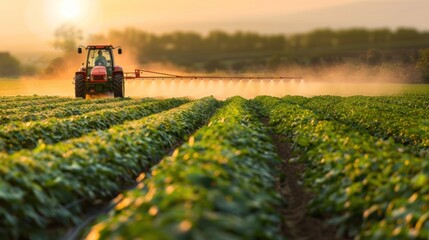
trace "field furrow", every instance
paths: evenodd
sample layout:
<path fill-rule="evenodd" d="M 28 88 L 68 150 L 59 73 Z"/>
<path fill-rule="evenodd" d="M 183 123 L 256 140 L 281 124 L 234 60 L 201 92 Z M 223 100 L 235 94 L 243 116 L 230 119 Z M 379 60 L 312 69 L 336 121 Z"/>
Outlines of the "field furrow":
<path fill-rule="evenodd" d="M 403 146 L 390 139 L 384 140 L 354 128 L 320 116 L 295 104 L 290 104 L 272 97 L 259 97 L 255 100 L 264 108 L 272 126 L 276 132 L 290 137 L 293 142 L 293 149 L 301 154 L 299 161 L 305 163 L 306 167 L 303 177 L 307 187 L 316 195 L 309 205 L 313 214 L 329 218 L 328 223 L 336 227 L 338 234 L 359 239 L 425 239 L 429 233 L 429 225 L 427 221 L 429 213 L 429 173 L 429 159 L 417 157 L 403 151 Z"/>
<path fill-rule="evenodd" d="M 0 198 L 0 235 L 9 238 L 44 238 L 49 232 L 45 227 L 69 226 L 78 222 L 87 209 L 96 204 L 102 199 L 107 199 L 111 197 L 124 187 L 133 184 L 137 175 L 157 163 L 169 148 L 204 124 L 215 110 L 219 103 L 213 98 L 204 98 L 186 104 L 168 111 L 113 127 L 107 130 L 95 132 L 82 137 L 53 145 L 42 145 L 31 151 L 27 150 L 18 152 L 12 155 L 1 155 L 0 178 L 1 193 Z M 172 100 L 169 105 L 176 103 L 184 101 Z"/>
<path fill-rule="evenodd" d="M 32 121 L 24 123 L 13 122 L 13 123 L 0 126 L 0 151 L 11 152 L 17 151 L 21 149 L 30 149 L 35 147 L 42 142 L 47 144 L 51 144 L 72 138 L 81 136 L 95 130 L 100 130 L 107 129 L 114 125 L 122 123 L 127 120 L 133 120 L 137 119 L 178 106 L 188 101 L 184 99 L 170 99 L 156 102 L 143 102 L 137 105 L 116 109 L 106 109 L 82 115 L 65 118 L 52 118 L 40 121 Z"/>
<path fill-rule="evenodd" d="M 136 189 L 127 192 L 116 199 L 117 203 L 115 210 L 93 227 L 87 239 L 110 238 L 127 239 L 281 239 L 279 227 L 281 219 L 280 213 L 275 208 L 282 204 L 275 190 L 275 180 L 272 165 L 278 163 L 278 157 L 264 127 L 253 115 L 246 100 L 240 97 L 235 97 L 226 101 L 226 105 L 218 111 L 207 126 L 200 129 L 190 138 L 189 142 L 176 149 L 172 157 L 165 158 L 153 168 L 151 174 L 139 176 L 141 181 Z"/>

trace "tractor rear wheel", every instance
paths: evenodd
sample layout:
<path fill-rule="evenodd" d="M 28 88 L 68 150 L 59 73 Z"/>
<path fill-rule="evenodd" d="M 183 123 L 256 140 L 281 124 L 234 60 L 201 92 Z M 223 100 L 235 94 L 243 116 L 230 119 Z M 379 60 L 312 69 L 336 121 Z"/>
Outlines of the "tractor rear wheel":
<path fill-rule="evenodd" d="M 85 99 L 86 96 L 85 81 L 83 74 L 76 74 L 75 77 L 75 97 L 77 98 L 81 98 Z"/>
<path fill-rule="evenodd" d="M 112 86 L 115 99 L 117 97 L 123 98 L 125 94 L 124 78 L 122 74 L 115 74 L 113 78 L 113 82 Z"/>

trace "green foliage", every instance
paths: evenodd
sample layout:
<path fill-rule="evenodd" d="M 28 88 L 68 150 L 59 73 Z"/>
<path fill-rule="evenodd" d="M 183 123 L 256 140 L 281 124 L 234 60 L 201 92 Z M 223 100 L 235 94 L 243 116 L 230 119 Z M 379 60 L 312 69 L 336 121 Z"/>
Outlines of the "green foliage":
<path fill-rule="evenodd" d="M 0 152 L 0 236 L 6 239 L 35 239 L 58 238 L 64 231 L 83 223 L 93 211 L 119 194 L 113 201 L 115 207 L 109 214 L 102 216 L 90 230 L 90 236 L 105 239 L 281 239 L 282 212 L 277 208 L 284 203 L 277 192 L 275 180 L 282 176 L 275 167 L 279 160 L 269 135 L 270 131 L 288 136 L 295 156 L 291 161 L 297 161 L 304 165 L 301 178 L 313 197 L 309 204 L 309 214 L 315 217 L 322 217 L 337 230 L 339 236 L 360 239 L 426 239 L 429 233 L 429 134 L 429 99 L 425 93 L 395 96 L 354 97 L 322 96 L 308 98 L 300 96 L 287 96 L 283 98 L 259 97 L 251 101 L 238 97 L 227 99 L 218 110 L 219 102 L 212 97 L 191 101 L 184 99 L 155 100 L 151 99 L 108 99 L 86 100 L 45 96 L 26 96 L 0 97 L 0 117 L 10 122 L 0 126 L 0 147 L 14 153 Z M 269 118 L 270 130 L 261 124 L 256 115 Z M 23 123 L 13 120 L 47 119 Z M 172 156 L 165 156 L 175 148 Z M 136 188 L 128 189 L 137 182 Z"/>
<path fill-rule="evenodd" d="M 269 68 L 274 70 L 281 66 L 282 62 L 282 61 L 281 57 L 277 56 L 272 56 L 274 57 L 269 58 L 267 62 L 267 65 Z"/>
<path fill-rule="evenodd" d="M 136 105 L 142 102 L 153 102 L 157 100 L 153 99 L 135 100 L 116 98 L 105 98 L 91 101 L 76 99 L 70 102 L 59 102 L 57 105 L 52 102 L 42 105 L 35 105 L 1 111 L 0 112 L 4 114 L 0 116 L 0 125 L 14 121 L 28 122 L 29 121 L 37 121 L 50 118 L 64 118 L 77 115 L 81 115 L 87 113 L 110 108 L 121 108 Z"/>
<path fill-rule="evenodd" d="M 340 104 L 344 102 L 344 98 L 336 97 L 320 97 L 306 102 L 298 98 L 286 97 L 284 101 L 270 97 L 257 97 L 256 102 L 262 105 L 263 111 L 270 119 L 270 123 L 277 133 L 290 136 L 293 142 L 293 150 L 300 154 L 299 160 L 306 165 L 306 169 L 302 177 L 309 189 L 313 192 L 315 196 L 310 203 L 310 208 L 313 214 L 329 217 L 328 223 L 336 227 L 338 235 L 344 235 L 358 239 L 426 239 L 429 233 L 429 224 L 427 220 L 429 207 L 428 202 L 429 190 L 427 186 L 429 167 L 427 159 L 418 155 L 413 151 L 407 151 L 405 146 L 395 142 L 391 139 L 383 140 L 376 134 L 372 135 L 363 129 L 351 122 L 346 125 L 333 121 L 331 117 L 340 117 L 344 120 L 349 117 L 354 120 L 354 115 L 358 115 L 361 111 L 372 107 L 367 105 L 375 100 L 364 102 L 359 101 L 348 105 L 351 109 L 335 116 Z M 365 112 L 361 112 L 363 118 L 358 121 L 362 123 L 379 123 L 378 127 L 394 123 L 383 120 L 377 121 L 376 115 Z M 313 106 L 316 113 L 327 111 L 326 114 L 317 114 L 296 104 L 300 102 L 307 106 Z M 373 106 L 386 107 L 381 103 L 374 103 Z M 361 110 L 352 107 L 361 105 Z M 386 113 L 394 109 L 386 109 Z M 391 106 L 399 109 L 399 106 Z M 383 114 L 383 110 L 377 112 Z"/>
<path fill-rule="evenodd" d="M 349 59 L 359 61 L 359 57 L 364 55 L 362 63 L 377 64 L 385 60 L 403 62 L 404 54 L 417 48 L 429 47 L 427 40 L 429 32 L 420 32 L 414 29 L 400 28 L 395 31 L 385 28 L 375 29 L 353 28 L 344 30 L 319 29 L 303 34 L 297 34 L 289 36 L 277 34 L 265 35 L 248 32 L 240 32 L 230 33 L 219 31 L 213 31 L 204 36 L 193 32 L 176 32 L 161 34 L 154 34 L 134 29 L 126 29 L 122 31 L 112 31 L 106 35 L 97 35 L 92 37 L 91 41 L 111 41 L 116 42 L 136 53 L 138 61 L 142 64 L 155 61 L 170 62 L 177 65 L 209 71 L 215 71 L 221 63 L 223 70 L 239 71 L 244 68 L 234 63 L 238 62 L 245 63 L 247 68 L 263 67 L 267 68 L 278 67 L 269 63 L 271 58 L 280 57 L 284 59 L 293 59 L 292 64 L 323 64 L 328 65 L 342 63 L 341 59 Z M 366 56 L 369 49 L 377 49 L 383 52 L 386 58 L 380 58 L 378 54 Z M 280 66 L 288 66 L 291 61 L 282 61 Z M 414 63 L 414 58 L 406 57 L 408 63 Z M 315 59 L 321 61 L 307 61 L 310 59 Z"/>
<path fill-rule="evenodd" d="M 49 144 L 56 143 L 70 138 L 79 137 L 93 131 L 107 129 L 114 125 L 122 123 L 127 120 L 134 120 L 175 107 L 188 101 L 184 99 L 168 99 L 168 100 L 156 102 L 138 102 L 134 105 L 117 109 L 105 109 L 91 113 L 65 118 L 49 118 L 41 121 L 19 122 L 14 122 L 0 126 L 0 151 L 12 152 L 27 148 L 30 149 L 35 147 L 41 142 Z"/>
<path fill-rule="evenodd" d="M 19 61 L 14 57 L 12 56 L 7 52 L 0 52 L 0 78 L 3 77 L 16 77 L 20 75 L 21 73 L 21 65 Z"/>
<path fill-rule="evenodd" d="M 137 189 L 127 192 L 117 205 L 115 210 L 110 213 L 108 218 L 94 226 L 90 233 L 89 237 L 135 239 L 140 237 L 153 239 L 281 239 L 279 231 L 280 217 L 274 206 L 280 204 L 279 197 L 274 188 L 273 171 L 269 165 L 278 161 L 275 150 L 266 131 L 252 114 L 244 99 L 236 97 L 227 100 L 226 105 L 218 111 L 207 126 L 200 129 L 190 138 L 189 142 L 177 149 L 172 157 L 164 158 L 152 171 L 151 175 L 139 184 Z"/>
<path fill-rule="evenodd" d="M 2 96 L 1 98 L 0 105 L 0 110 L 4 113 L 9 113 L 9 111 L 17 111 L 14 109 L 18 109 L 22 107 L 32 107 L 45 104 L 52 104 L 54 105 L 58 103 L 62 103 L 76 101 L 76 99 L 74 98 L 61 97 L 51 96 L 18 96 L 6 97 Z M 27 109 L 22 109 L 22 111 L 23 111 Z"/>
<path fill-rule="evenodd" d="M 422 77 L 425 82 L 429 83 L 429 48 L 427 48 L 419 51 L 419 57 L 417 63 L 417 67 Z"/>
<path fill-rule="evenodd" d="M 6 102 L 13 103 L 24 101 L 32 101 L 36 100 L 45 101 L 50 101 L 62 98 L 58 96 L 43 96 L 39 95 L 23 96 L 18 95 L 16 96 L 1 96 L 0 99 L 0 103 L 8 103 Z M 68 99 L 71 100 L 71 98 Z"/>
<path fill-rule="evenodd" d="M 35 66 L 31 65 L 24 65 L 16 58 L 9 53 L 7 52 L 0 52 L 0 78 L 14 78 L 18 77 L 22 75 L 28 76 L 32 76 L 36 74 L 38 70 Z"/>
<path fill-rule="evenodd" d="M 370 65 L 376 65 L 381 64 L 383 59 L 383 55 L 381 51 L 376 49 L 369 49 L 366 53 L 365 58 L 365 62 Z"/>
<path fill-rule="evenodd" d="M 235 61 L 231 66 L 231 68 L 233 71 L 238 73 L 243 72 L 247 70 L 247 67 L 251 64 L 248 61 L 244 60 L 238 60 L 240 61 Z"/>
<path fill-rule="evenodd" d="M 2 119 L 8 119 L 13 116 L 21 114 L 25 115 L 38 114 L 44 114 L 50 111 L 57 111 L 64 107 L 74 107 L 76 106 L 106 103 L 119 101 L 122 99 L 114 98 L 106 98 L 96 99 L 89 101 L 85 101 L 80 99 L 59 97 L 55 98 L 47 98 L 41 97 L 40 99 L 36 97 L 32 98 L 30 101 L 26 101 L 17 97 L 14 97 L 15 101 L 4 101 L 5 105 L 0 100 L 0 107 L 4 107 L 0 109 Z M 38 99 L 38 101 L 34 100 Z"/>
<path fill-rule="evenodd" d="M 211 60 L 213 61 L 206 62 L 203 67 L 205 71 L 209 72 L 213 72 L 225 70 L 226 68 L 225 64 L 222 63 L 222 62 L 215 60 Z"/>
<path fill-rule="evenodd" d="M 102 199 L 111 198 L 121 190 L 133 184 L 135 179 L 139 174 L 158 162 L 168 149 L 206 122 L 217 106 L 217 101 L 213 98 L 206 98 L 183 105 L 168 111 L 113 127 L 107 130 L 94 132 L 85 136 L 53 145 L 42 145 L 31 151 L 21 151 L 9 156 L 5 155 L 0 156 L 0 204 L 0 235 L 6 238 L 33 238 L 37 236 L 44 239 L 46 234 L 45 228 L 53 225 L 68 226 L 77 223 L 86 211 L 97 204 Z M 170 106 L 174 105 L 172 101 L 166 100 Z"/>
<path fill-rule="evenodd" d="M 384 99 L 389 99 L 388 97 L 382 97 L 374 98 L 358 96 L 345 98 L 337 97 L 328 97 L 324 96 L 311 98 L 304 106 L 326 117 L 335 119 L 340 122 L 359 128 L 363 128 L 377 136 L 386 139 L 390 137 L 403 144 L 408 145 L 417 145 L 421 148 L 429 148 L 429 126 L 427 122 L 429 115 L 428 107 L 429 101 L 423 98 L 428 95 L 408 95 L 405 97 L 399 97 L 391 98 L 389 102 L 384 102 Z M 416 107 L 412 108 L 403 105 L 411 105 Z M 403 101 L 393 104 L 398 99 Z"/>

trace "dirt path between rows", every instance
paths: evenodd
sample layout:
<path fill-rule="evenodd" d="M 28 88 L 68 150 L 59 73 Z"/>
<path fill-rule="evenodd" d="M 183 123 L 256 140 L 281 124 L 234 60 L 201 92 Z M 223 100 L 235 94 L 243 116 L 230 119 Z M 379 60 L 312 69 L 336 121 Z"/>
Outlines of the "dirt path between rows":
<path fill-rule="evenodd" d="M 278 191 L 286 201 L 286 205 L 279 210 L 282 212 L 283 218 L 281 229 L 282 233 L 287 239 L 298 240 L 329 240 L 340 239 L 335 236 L 335 229 L 331 227 L 326 226 L 323 219 L 320 219 L 309 216 L 307 206 L 312 197 L 310 193 L 306 191 L 301 183 L 300 177 L 305 169 L 305 165 L 298 163 L 291 163 L 290 160 L 293 156 L 292 155 L 291 145 L 288 138 L 282 135 L 278 135 L 270 131 L 273 142 L 282 161 L 277 167 L 281 175 L 278 179 L 276 186 Z M 268 118 L 264 118 L 260 120 L 268 127 Z"/>

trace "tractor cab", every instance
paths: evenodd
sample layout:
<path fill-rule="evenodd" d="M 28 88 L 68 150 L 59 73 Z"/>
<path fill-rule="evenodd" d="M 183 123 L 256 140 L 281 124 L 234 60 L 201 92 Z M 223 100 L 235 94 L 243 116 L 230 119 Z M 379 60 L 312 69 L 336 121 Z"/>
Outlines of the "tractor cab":
<path fill-rule="evenodd" d="M 103 69 L 104 68 L 107 74 L 107 78 L 111 78 L 114 70 L 114 62 L 112 51 L 112 49 L 108 47 L 102 48 L 98 48 L 92 47 L 88 50 L 86 66 L 86 70 L 87 76 L 93 76 L 92 71 L 95 67 L 99 67 L 99 69 Z M 102 79 L 97 79 L 100 80 Z"/>
<path fill-rule="evenodd" d="M 124 74 L 122 68 L 114 64 L 114 60 L 113 49 L 116 49 L 111 45 L 90 45 L 85 48 L 87 51 L 86 63 L 83 63 L 81 68 L 75 75 L 75 96 L 85 98 L 86 94 L 107 92 L 112 91 L 115 97 L 124 97 Z M 77 53 L 82 54 L 82 48 L 80 46 Z M 122 54 L 122 50 L 119 47 L 118 54 Z"/>

